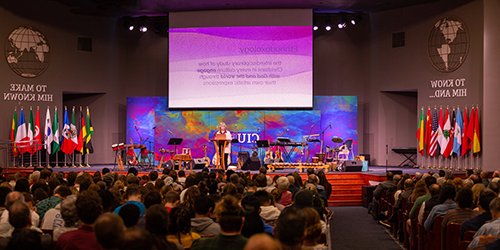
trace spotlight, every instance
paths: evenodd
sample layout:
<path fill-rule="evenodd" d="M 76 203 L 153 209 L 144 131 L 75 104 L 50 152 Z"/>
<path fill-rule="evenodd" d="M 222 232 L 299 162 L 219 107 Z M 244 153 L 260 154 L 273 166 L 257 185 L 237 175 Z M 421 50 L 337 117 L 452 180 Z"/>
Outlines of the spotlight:
<path fill-rule="evenodd" d="M 317 20 L 313 21 L 313 31 L 317 31 L 318 29 L 317 21 L 315 21 Z"/>
<path fill-rule="evenodd" d="M 125 21 L 123 24 L 124 27 L 130 31 L 132 31 L 134 29 L 134 25 L 129 21 Z"/>
<path fill-rule="evenodd" d="M 141 25 L 139 28 L 139 30 L 142 34 L 143 33 L 147 32 L 148 29 L 147 28 L 145 25 Z"/>
<path fill-rule="evenodd" d="M 341 20 L 338 24 L 338 28 L 341 29 L 345 28 L 347 25 L 347 20 L 345 16 L 342 16 Z"/>
<path fill-rule="evenodd" d="M 360 14 L 356 14 L 351 20 L 351 24 L 354 25 L 358 24 L 363 18 L 362 17 Z"/>
<path fill-rule="evenodd" d="M 326 26 L 325 27 L 326 31 L 330 31 L 331 29 L 331 24 L 330 20 L 327 20 L 326 22 Z"/>

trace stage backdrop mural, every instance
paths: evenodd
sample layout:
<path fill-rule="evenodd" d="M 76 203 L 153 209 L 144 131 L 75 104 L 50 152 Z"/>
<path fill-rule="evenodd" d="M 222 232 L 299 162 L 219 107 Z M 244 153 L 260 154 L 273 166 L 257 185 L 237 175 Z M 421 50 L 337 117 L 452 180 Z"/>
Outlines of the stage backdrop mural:
<path fill-rule="evenodd" d="M 229 111 L 168 111 L 167 97 L 133 97 L 127 98 L 127 143 L 133 140 L 135 144 L 143 144 L 147 146 L 149 151 L 154 152 L 156 162 L 160 160 L 159 149 L 174 150 L 175 146 L 168 145 L 169 138 L 182 138 L 184 142 L 176 148 L 179 154 L 183 148 L 190 148 L 193 158 L 202 158 L 204 154 L 203 146 L 207 146 L 207 155 L 211 160 L 215 152 L 214 145 L 209 139 L 213 138 L 220 122 L 225 122 L 229 131 L 233 134 L 233 139 L 237 138 L 239 143 L 232 143 L 232 162 L 235 163 L 239 151 L 249 151 L 256 150 L 263 159 L 266 148 L 255 149 L 257 140 L 268 140 L 275 143 L 278 137 L 287 138 L 298 144 L 306 140 L 307 136 L 312 135 L 311 139 L 324 140 L 323 153 L 328 148 L 342 146 L 332 142 L 332 138 L 337 137 L 341 138 L 345 141 L 349 139 L 353 139 L 352 156 L 357 154 L 357 96 L 314 96 L 314 110 L 251 110 Z M 297 146 L 295 147 L 287 147 L 284 156 L 297 163 L 301 158 L 305 162 L 307 153 L 307 147 Z M 308 142 L 309 158 L 320 152 L 320 142 Z M 276 152 L 277 148 L 271 146 L 270 151 Z M 167 155 L 164 160 L 168 160 L 171 156 Z"/>

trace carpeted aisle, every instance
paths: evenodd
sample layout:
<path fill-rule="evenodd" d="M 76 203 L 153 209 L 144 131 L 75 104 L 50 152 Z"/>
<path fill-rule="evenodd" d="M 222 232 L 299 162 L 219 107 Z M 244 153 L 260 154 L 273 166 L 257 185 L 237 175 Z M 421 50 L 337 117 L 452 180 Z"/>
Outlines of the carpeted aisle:
<path fill-rule="evenodd" d="M 332 217 L 330 231 L 331 229 L 332 249 L 337 250 L 366 250 L 375 250 L 379 249 L 388 250 L 400 250 L 402 249 L 391 237 L 378 222 L 374 220 L 372 216 L 367 213 L 367 208 L 360 206 L 347 206 L 343 207 L 329 207 L 330 210 L 335 211 Z"/>

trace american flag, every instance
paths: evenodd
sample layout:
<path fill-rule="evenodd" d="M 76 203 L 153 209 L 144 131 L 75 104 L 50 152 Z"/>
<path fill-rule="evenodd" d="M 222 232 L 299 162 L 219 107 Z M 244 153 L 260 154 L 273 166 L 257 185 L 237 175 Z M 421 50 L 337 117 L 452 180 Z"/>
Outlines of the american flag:
<path fill-rule="evenodd" d="M 436 109 L 434 109 L 434 113 L 432 119 L 432 127 L 431 138 L 429 147 L 429 151 L 428 155 L 431 156 L 435 156 L 436 154 L 438 145 L 437 144 L 437 138 L 438 132 L 437 134 L 438 126 L 438 118 Z"/>

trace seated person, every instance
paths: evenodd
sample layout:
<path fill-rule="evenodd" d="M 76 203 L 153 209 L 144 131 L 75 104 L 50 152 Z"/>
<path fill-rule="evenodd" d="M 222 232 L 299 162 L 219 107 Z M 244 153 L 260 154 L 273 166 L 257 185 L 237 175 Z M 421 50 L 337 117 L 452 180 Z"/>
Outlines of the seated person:
<path fill-rule="evenodd" d="M 468 231 L 477 231 L 487 221 L 492 219 L 489 207 L 490 202 L 496 197 L 497 197 L 496 193 L 489 189 L 485 189 L 480 192 L 477 206 L 480 214 L 463 222 L 460 229 L 460 238 L 462 239 L 465 232 Z"/>
<path fill-rule="evenodd" d="M 444 216 L 449 210 L 456 209 L 457 206 L 454 200 L 456 193 L 455 188 L 452 184 L 446 183 L 441 187 L 439 198 L 438 199 L 439 205 L 434 206 L 424 224 L 425 230 L 430 230 L 432 229 L 435 217 L 440 216 Z"/>
<path fill-rule="evenodd" d="M 169 230 L 167 238 L 168 241 L 176 244 L 180 244 L 184 246 L 184 248 L 190 248 L 194 240 L 201 238 L 199 234 L 191 232 L 191 216 L 188 210 L 180 206 L 172 208 L 169 214 L 169 218 L 170 222 L 169 226 Z"/>
<path fill-rule="evenodd" d="M 258 198 L 260 201 L 260 214 L 259 212 L 260 217 L 264 220 L 266 224 L 273 225 L 275 220 L 278 218 L 281 212 L 278 208 L 270 204 L 272 198 L 270 194 L 265 191 L 261 190 L 254 193 L 254 196 Z"/>
<path fill-rule="evenodd" d="M 222 202 L 217 203 L 215 210 L 217 221 L 220 225 L 221 229 L 221 233 L 214 237 L 208 237 L 199 239 L 193 242 L 190 250 L 223 250 L 227 249 L 242 250 L 247 242 L 247 238 L 241 235 L 241 231 L 243 226 L 243 221 L 244 221 L 242 208 L 238 204 L 237 199 L 230 195 L 223 196 Z"/>
<path fill-rule="evenodd" d="M 476 233 L 473 240 L 469 245 L 468 248 L 471 249 L 478 247 L 480 243 L 480 237 L 478 236 L 486 236 L 491 235 L 496 238 L 497 240 L 500 232 L 500 198 L 496 197 L 490 202 L 489 206 L 492 217 L 492 221 L 484 224 Z"/>
<path fill-rule="evenodd" d="M 302 250 L 326 250 L 329 248 L 323 244 L 319 244 L 318 241 L 321 237 L 322 229 L 318 212 L 314 208 L 307 207 L 302 210 L 304 214 L 305 218 L 306 226 L 303 244 L 302 246 Z"/>
<path fill-rule="evenodd" d="M 191 231 L 198 234 L 202 236 L 205 235 L 215 235 L 220 233 L 220 225 L 212 220 L 210 217 L 215 207 L 215 204 L 212 199 L 210 199 L 208 195 L 204 194 L 200 194 L 195 198 L 194 202 L 194 206 L 195 218 L 191 218 Z"/>

